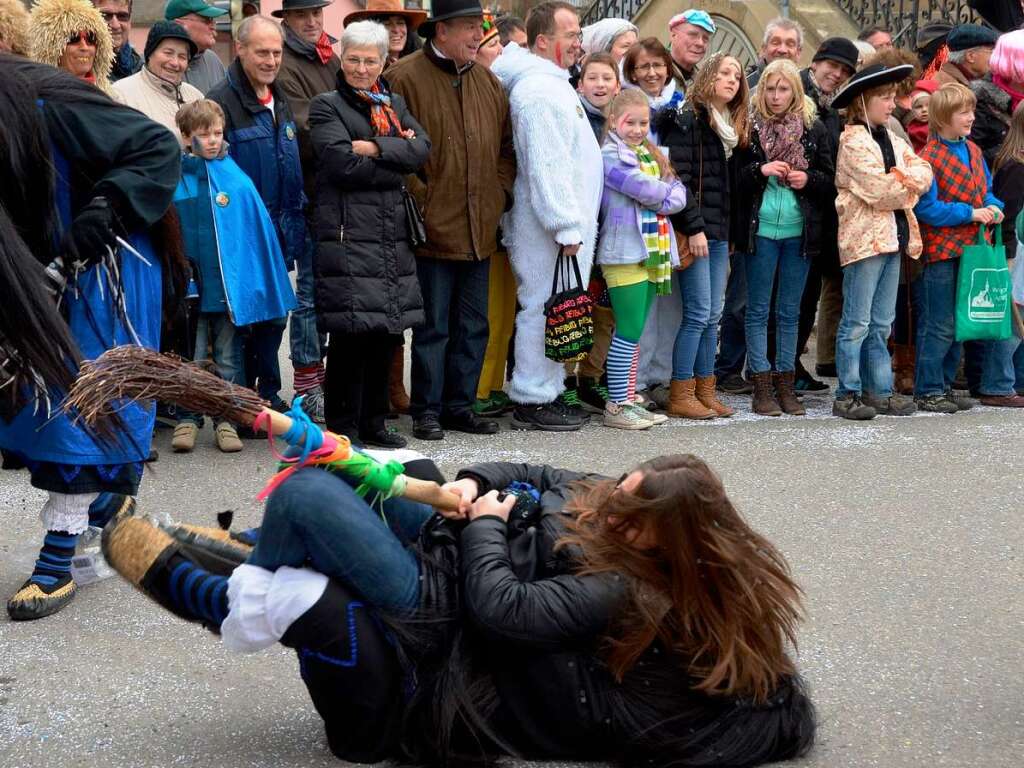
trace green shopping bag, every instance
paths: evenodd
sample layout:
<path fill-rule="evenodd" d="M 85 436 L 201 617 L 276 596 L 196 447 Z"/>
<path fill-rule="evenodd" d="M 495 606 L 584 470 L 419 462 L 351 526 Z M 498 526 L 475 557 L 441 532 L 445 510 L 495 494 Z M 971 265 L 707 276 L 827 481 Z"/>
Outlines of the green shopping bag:
<path fill-rule="evenodd" d="M 989 245 L 985 238 L 986 225 L 980 225 L 978 243 L 964 247 L 960 260 L 955 311 L 955 335 L 957 341 L 978 340 L 1003 340 L 1012 337 L 1012 295 L 1009 271 L 1002 239 L 1002 227 L 995 224 L 995 245 Z"/>

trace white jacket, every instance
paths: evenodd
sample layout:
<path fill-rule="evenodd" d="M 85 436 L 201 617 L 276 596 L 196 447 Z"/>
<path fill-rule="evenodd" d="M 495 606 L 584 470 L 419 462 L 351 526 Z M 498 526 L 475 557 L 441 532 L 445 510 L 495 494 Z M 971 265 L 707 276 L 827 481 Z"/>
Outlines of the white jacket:
<path fill-rule="evenodd" d="M 138 110 L 154 121 L 166 126 L 181 143 L 181 136 L 175 120 L 176 113 L 182 105 L 203 99 L 203 95 L 198 89 L 184 82 L 177 87 L 153 74 L 144 66 L 139 72 L 114 83 L 112 87 L 121 102 Z"/>
<path fill-rule="evenodd" d="M 514 188 L 514 205 L 510 213 L 511 226 L 504 239 L 514 259 L 521 253 L 548 254 L 547 264 L 554 264 L 558 244 L 582 243 L 579 258 L 582 266 L 591 262 L 596 235 L 598 214 L 603 186 L 603 163 L 600 149 L 578 97 L 570 85 L 568 72 L 514 44 L 508 44 L 491 69 L 508 92 L 518 170 Z M 544 279 L 550 282 L 550 269 L 543 269 Z"/>

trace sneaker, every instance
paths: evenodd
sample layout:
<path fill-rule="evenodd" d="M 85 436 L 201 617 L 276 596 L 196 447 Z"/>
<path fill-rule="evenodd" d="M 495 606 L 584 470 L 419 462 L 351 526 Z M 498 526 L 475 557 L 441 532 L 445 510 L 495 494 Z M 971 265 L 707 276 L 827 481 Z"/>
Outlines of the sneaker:
<path fill-rule="evenodd" d="M 832 412 L 836 416 L 851 420 L 872 420 L 876 415 L 876 410 L 872 407 L 864 403 L 860 397 L 851 394 L 842 397 L 838 397 L 834 400 Z"/>
<path fill-rule="evenodd" d="M 723 393 L 737 395 L 748 395 L 753 393 L 754 385 L 738 373 L 730 373 L 717 379 L 716 388 Z"/>
<path fill-rule="evenodd" d="M 243 445 L 235 428 L 230 422 L 221 422 L 216 425 L 215 432 L 215 438 L 218 449 L 222 452 L 227 453 L 233 453 L 242 451 Z"/>
<path fill-rule="evenodd" d="M 577 390 L 577 396 L 583 409 L 592 413 L 598 413 L 603 414 L 605 410 L 605 406 L 609 396 L 607 388 L 598 381 L 581 377 L 579 386 Z"/>
<path fill-rule="evenodd" d="M 917 411 L 917 406 L 912 398 L 894 393 L 886 397 L 881 397 L 865 392 L 862 397 L 863 403 L 875 409 L 877 415 L 900 416 L 906 416 L 911 415 Z"/>
<path fill-rule="evenodd" d="M 837 378 L 837 371 L 835 363 L 818 363 L 815 367 L 815 371 L 818 376 L 832 378 Z"/>
<path fill-rule="evenodd" d="M 175 426 L 171 443 L 173 451 L 177 453 L 191 453 L 194 449 L 196 440 L 199 430 L 198 425 L 192 421 L 182 421 Z"/>
<path fill-rule="evenodd" d="M 555 406 L 561 409 L 571 416 L 577 419 L 583 424 L 589 423 L 590 417 L 589 413 L 584 409 L 576 388 L 565 389 L 554 401 Z"/>
<path fill-rule="evenodd" d="M 310 418 L 314 422 L 320 424 L 325 424 L 325 412 L 324 393 L 321 385 L 316 385 L 304 393 L 303 392 L 302 409 Z"/>
<path fill-rule="evenodd" d="M 562 432 L 579 430 L 583 422 L 581 417 L 572 413 L 569 408 L 556 401 L 550 403 L 538 405 L 517 404 L 512 414 L 511 425 L 513 429 Z"/>
<path fill-rule="evenodd" d="M 641 413 L 643 409 L 632 404 L 617 404 L 608 402 L 606 406 L 603 419 L 603 426 L 619 429 L 630 430 L 643 430 L 648 429 L 654 424 Z"/>
<path fill-rule="evenodd" d="M 960 410 L 956 403 L 943 394 L 934 394 L 915 398 L 915 402 L 919 410 L 923 412 L 927 412 L 947 414 L 952 414 L 956 413 Z"/>
<path fill-rule="evenodd" d="M 958 411 L 966 411 L 972 409 L 976 403 L 976 401 L 970 397 L 963 395 L 957 394 L 955 388 L 946 391 L 944 396 L 954 404 L 957 406 Z"/>
<path fill-rule="evenodd" d="M 669 421 L 669 417 L 663 413 L 652 411 L 641 403 L 635 402 L 628 406 L 639 412 L 642 417 L 653 425 L 657 425 Z"/>
<path fill-rule="evenodd" d="M 795 379 L 794 388 L 797 392 L 821 392 L 829 390 L 829 385 L 813 378 L 807 371 L 799 371 Z"/>
<path fill-rule="evenodd" d="M 513 407 L 511 400 L 507 394 L 503 391 L 492 391 L 488 397 L 484 399 L 478 399 L 472 407 L 473 412 L 478 416 L 486 418 L 494 418 L 502 415 Z"/>

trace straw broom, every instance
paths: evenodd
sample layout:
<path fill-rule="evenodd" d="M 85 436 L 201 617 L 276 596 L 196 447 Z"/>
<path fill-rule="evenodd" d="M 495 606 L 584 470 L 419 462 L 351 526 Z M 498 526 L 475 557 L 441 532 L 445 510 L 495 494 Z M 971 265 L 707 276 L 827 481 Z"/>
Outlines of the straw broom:
<path fill-rule="evenodd" d="M 154 400 L 210 416 L 216 421 L 225 420 L 245 425 L 280 436 L 301 447 L 309 436 L 320 440 L 319 428 L 312 424 L 296 423 L 291 417 L 273 410 L 253 391 L 230 383 L 196 365 L 171 355 L 162 354 L 137 346 L 120 346 L 108 350 L 95 360 L 84 362 L 63 406 L 65 412 L 88 425 L 97 424 L 117 413 L 127 402 Z M 404 497 L 427 504 L 444 511 L 458 510 L 458 497 L 444 490 L 436 483 L 400 475 L 395 485 Z M 323 451 L 333 452 L 334 464 L 344 471 L 346 460 L 352 456 L 347 439 L 323 431 Z M 373 460 L 368 456 L 359 455 L 361 468 Z M 307 435 L 309 429 L 317 429 L 317 435 Z"/>

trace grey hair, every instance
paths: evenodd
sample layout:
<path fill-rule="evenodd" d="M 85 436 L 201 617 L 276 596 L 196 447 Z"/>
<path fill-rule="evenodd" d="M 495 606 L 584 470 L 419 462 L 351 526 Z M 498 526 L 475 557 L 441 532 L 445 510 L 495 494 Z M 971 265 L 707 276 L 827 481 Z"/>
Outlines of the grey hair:
<path fill-rule="evenodd" d="M 947 61 L 954 64 L 961 64 L 965 61 L 967 54 L 987 46 L 977 46 L 975 47 L 957 51 L 949 51 Z"/>
<path fill-rule="evenodd" d="M 340 39 L 339 47 L 342 57 L 348 47 L 376 47 L 383 61 L 387 58 L 389 49 L 389 37 L 387 29 L 379 22 L 368 20 L 351 23 L 345 26 Z"/>
<path fill-rule="evenodd" d="M 804 41 L 804 31 L 799 23 L 791 19 L 780 17 L 776 17 L 767 23 L 765 29 L 763 44 L 766 45 L 770 39 L 772 34 L 775 30 L 790 31 L 796 31 L 798 48 L 802 49 Z"/>
<path fill-rule="evenodd" d="M 265 25 L 271 27 L 277 31 L 283 42 L 284 38 L 284 33 L 279 24 L 272 19 L 261 15 L 254 15 L 244 19 L 239 25 L 235 37 L 237 42 L 246 46 L 256 29 Z"/>
<path fill-rule="evenodd" d="M 858 69 L 863 65 L 865 61 L 876 53 L 875 47 L 869 43 L 863 40 L 854 40 L 853 43 L 858 51 Z"/>

